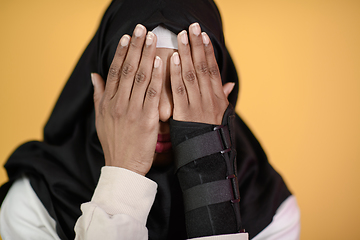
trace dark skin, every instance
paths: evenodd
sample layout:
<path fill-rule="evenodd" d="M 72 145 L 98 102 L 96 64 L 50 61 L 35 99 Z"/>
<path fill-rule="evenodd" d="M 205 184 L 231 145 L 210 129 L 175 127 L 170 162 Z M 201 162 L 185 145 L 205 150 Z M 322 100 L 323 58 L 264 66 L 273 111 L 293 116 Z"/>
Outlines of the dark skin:
<path fill-rule="evenodd" d="M 114 166 L 124 168 L 145 176 L 153 164 L 158 165 L 169 164 L 172 160 L 171 151 L 163 153 L 155 153 L 158 134 L 166 134 L 170 132 L 168 120 L 171 116 L 176 120 L 206 123 L 220 125 L 225 111 L 229 103 L 227 97 L 235 84 L 229 83 L 223 85 L 211 42 L 206 33 L 202 33 L 199 25 L 195 23 L 189 26 L 189 35 L 185 30 L 178 34 L 178 51 L 165 48 L 156 48 L 156 37 L 152 32 L 147 33 L 145 27 L 139 24 L 135 29 L 132 37 L 125 35 L 121 38 L 108 74 L 106 86 L 100 75 L 92 73 L 92 78 L 94 86 L 94 101 L 96 117 L 96 127 L 99 139 L 103 148 L 106 166 Z"/>

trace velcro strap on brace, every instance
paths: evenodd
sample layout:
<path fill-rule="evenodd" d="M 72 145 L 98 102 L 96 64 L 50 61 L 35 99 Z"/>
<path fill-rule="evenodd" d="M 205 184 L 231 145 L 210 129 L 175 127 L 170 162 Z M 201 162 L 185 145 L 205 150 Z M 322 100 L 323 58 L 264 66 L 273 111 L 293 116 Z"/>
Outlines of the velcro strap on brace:
<path fill-rule="evenodd" d="M 176 160 L 175 162 L 176 166 L 176 170 L 189 163 L 197 159 L 216 153 L 225 153 L 231 151 L 231 143 L 229 131 L 227 126 L 221 125 L 215 127 L 212 131 L 195 137 L 187 140 L 181 143 L 175 147 L 174 151 Z"/>
<path fill-rule="evenodd" d="M 209 205 L 229 201 L 234 201 L 233 189 L 232 184 L 230 179 L 224 179 L 226 180 L 221 180 L 198 185 L 184 191 L 183 193 L 185 212 L 188 212 L 194 209 Z"/>

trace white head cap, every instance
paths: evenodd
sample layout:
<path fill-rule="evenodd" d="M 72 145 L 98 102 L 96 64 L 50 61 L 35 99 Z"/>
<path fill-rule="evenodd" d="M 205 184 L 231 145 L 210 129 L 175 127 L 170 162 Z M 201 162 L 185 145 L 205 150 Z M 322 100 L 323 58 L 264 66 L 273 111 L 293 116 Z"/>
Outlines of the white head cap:
<path fill-rule="evenodd" d="M 159 48 L 163 48 L 178 49 L 177 37 L 174 33 L 160 25 L 155 28 L 151 31 L 157 36 L 157 42 L 156 47 Z"/>

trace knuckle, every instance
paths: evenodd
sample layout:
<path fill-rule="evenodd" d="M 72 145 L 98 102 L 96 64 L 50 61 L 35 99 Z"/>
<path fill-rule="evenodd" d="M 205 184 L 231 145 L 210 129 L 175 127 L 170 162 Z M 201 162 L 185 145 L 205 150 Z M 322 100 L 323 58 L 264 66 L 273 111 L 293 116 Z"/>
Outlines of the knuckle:
<path fill-rule="evenodd" d="M 113 107 L 113 111 L 112 109 L 110 116 L 111 114 L 112 119 L 117 120 L 115 119 L 120 119 L 122 116 L 121 110 L 120 112 L 119 109 L 115 107 L 114 109 Z"/>
<path fill-rule="evenodd" d="M 138 71 L 135 76 L 135 82 L 139 84 L 144 83 L 146 78 L 146 76 L 142 71 Z"/>
<path fill-rule="evenodd" d="M 108 102 L 104 100 L 104 97 L 100 102 L 98 110 L 99 116 L 100 117 L 104 118 L 106 116 L 108 108 L 109 103 Z"/>
<path fill-rule="evenodd" d="M 124 63 L 123 67 L 122 68 L 121 72 L 123 76 L 127 76 L 133 73 L 134 69 L 134 67 L 129 63 Z"/>
<path fill-rule="evenodd" d="M 207 74 L 208 70 L 208 67 L 206 62 L 201 62 L 197 64 L 196 65 L 195 67 L 197 72 L 203 74 Z"/>
<path fill-rule="evenodd" d="M 119 76 L 119 72 L 117 67 L 111 66 L 110 66 L 108 75 L 109 75 L 110 78 L 118 78 Z"/>
<path fill-rule="evenodd" d="M 118 119 L 122 117 L 123 113 L 122 108 L 123 108 L 121 104 L 118 102 L 117 102 L 112 106 L 110 114 L 113 119 Z"/>
<path fill-rule="evenodd" d="M 205 54 L 211 56 L 211 55 L 215 55 L 215 53 L 211 43 L 211 41 L 210 41 L 208 46 L 206 47 L 205 48 Z"/>
<path fill-rule="evenodd" d="M 99 108 L 99 112 L 100 116 L 105 116 L 106 112 L 106 108 L 104 104 L 100 104 Z"/>
<path fill-rule="evenodd" d="M 133 37 L 130 42 L 129 47 L 129 49 L 133 49 L 131 50 L 135 52 L 143 49 L 143 43 L 141 39 L 141 36 L 140 38 L 136 37 Z"/>
<path fill-rule="evenodd" d="M 217 66 L 213 66 L 209 68 L 209 73 L 211 77 L 215 77 L 219 76 L 219 70 Z"/>
<path fill-rule="evenodd" d="M 192 42 L 191 43 L 192 46 L 195 47 L 204 48 L 204 44 L 201 38 L 199 39 L 198 37 L 198 39 Z"/>
<path fill-rule="evenodd" d="M 157 71 L 153 71 L 151 75 L 152 80 L 153 79 L 157 79 L 161 77 L 161 76 Z"/>
<path fill-rule="evenodd" d="M 187 71 L 184 76 L 184 79 L 188 82 L 192 83 L 195 82 L 196 76 L 194 71 L 192 70 L 188 71 Z"/>
<path fill-rule="evenodd" d="M 186 94 L 186 90 L 184 85 L 181 85 L 176 88 L 176 92 L 177 94 L 182 96 Z"/>
<path fill-rule="evenodd" d="M 207 109 L 205 109 L 209 112 L 214 113 L 218 112 L 216 111 L 217 109 L 217 104 L 215 100 L 214 99 L 210 99 L 207 104 Z"/>
<path fill-rule="evenodd" d="M 130 41 L 130 47 L 135 48 L 139 47 L 138 46 L 138 45 L 135 40 L 131 40 L 133 41 Z"/>
<path fill-rule="evenodd" d="M 127 111 L 125 115 L 124 113 L 124 118 L 126 118 L 126 126 L 130 126 L 134 124 L 138 124 L 137 125 L 141 123 L 142 118 L 141 113 L 141 111 Z"/>
<path fill-rule="evenodd" d="M 157 92 L 153 87 L 149 87 L 149 90 L 148 88 L 146 96 L 150 99 L 152 99 L 156 97 L 158 93 Z"/>
<path fill-rule="evenodd" d="M 152 54 L 152 51 L 148 48 L 152 47 L 150 46 L 145 45 L 145 47 L 143 51 L 142 52 L 142 58 L 151 58 Z"/>
<path fill-rule="evenodd" d="M 127 115 L 127 119 L 126 117 L 128 123 L 131 124 L 135 123 L 137 121 L 137 117 L 133 112 L 129 112 Z"/>

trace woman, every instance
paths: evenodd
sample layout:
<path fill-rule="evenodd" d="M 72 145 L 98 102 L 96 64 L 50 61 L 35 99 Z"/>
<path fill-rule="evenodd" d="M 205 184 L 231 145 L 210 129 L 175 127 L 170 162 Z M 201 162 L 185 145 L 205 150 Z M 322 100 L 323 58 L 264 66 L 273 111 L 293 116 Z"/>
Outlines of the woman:
<path fill-rule="evenodd" d="M 150 200 L 138 220 L 141 230 L 146 221 L 149 239 L 181 239 L 213 235 L 232 234 L 230 238 L 243 237 L 245 233 L 236 233 L 244 229 L 254 239 L 284 236 L 289 240 L 298 233 L 297 217 L 289 217 L 288 211 L 295 203 L 281 178 L 270 166 L 259 144 L 239 117 L 234 117 L 227 103 L 236 104 L 238 84 L 236 71 L 224 43 L 220 14 L 212 1 L 112 1 L 105 14 L 98 31 L 84 53 L 64 89 L 44 130 L 44 142 L 32 142 L 24 144 L 15 151 L 6 164 L 10 181 L 1 188 L 2 199 L 11 187 L 2 207 L 1 216 L 1 231 L 11 237 L 32 236 L 67 239 L 73 239 L 75 222 L 78 239 L 92 233 L 94 224 L 87 222 L 87 214 L 95 212 L 94 204 L 106 213 L 103 218 L 114 219 L 131 214 L 122 211 L 113 213 L 108 207 L 119 208 L 105 201 L 108 194 L 126 185 L 128 179 L 143 182 L 133 191 L 140 194 L 157 187 L 156 197 L 153 190 L 148 195 Z M 13 200 L 22 197 L 11 197 L 25 192 L 18 190 L 30 185 L 35 193 L 34 201 L 40 200 L 41 204 L 30 204 L 26 208 L 42 219 L 28 228 L 21 219 L 24 214 L 18 213 L 18 209 L 27 203 L 15 204 Z M 146 32 L 161 25 L 177 35 L 178 53 L 173 49 L 156 47 L 156 35 Z M 223 142 L 226 146 L 219 152 L 213 154 L 207 144 L 192 150 L 199 141 L 190 141 L 211 132 L 215 128 L 217 132 L 222 131 Z M 213 190 L 207 183 L 221 181 L 231 183 L 230 188 L 222 194 L 206 196 L 204 201 L 199 200 L 198 186 L 208 186 L 199 189 L 206 192 Z M 112 220 L 102 228 L 95 224 L 95 233 L 108 228 Z M 228 196 L 229 200 L 213 200 L 218 196 Z M 134 208 L 143 206 L 138 198 L 134 204 Z M 235 82 L 235 89 L 229 94 L 231 86 L 230 82 Z M 223 181 L 216 175 L 220 172 L 224 172 Z M 34 222 L 35 217 L 30 217 L 25 223 Z M 123 194 L 125 198 L 131 195 L 130 191 Z M 92 76 L 93 86 L 89 76 L 93 72 Z M 242 199 L 239 204 L 239 191 Z"/>

